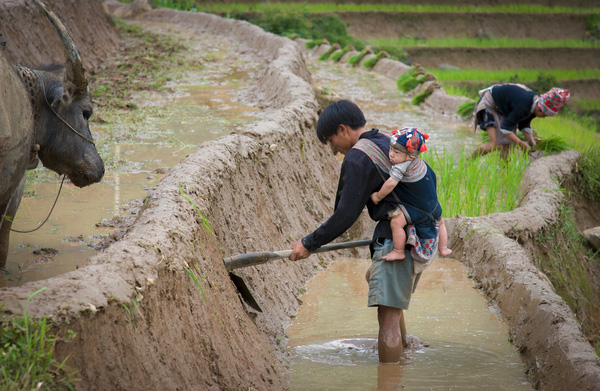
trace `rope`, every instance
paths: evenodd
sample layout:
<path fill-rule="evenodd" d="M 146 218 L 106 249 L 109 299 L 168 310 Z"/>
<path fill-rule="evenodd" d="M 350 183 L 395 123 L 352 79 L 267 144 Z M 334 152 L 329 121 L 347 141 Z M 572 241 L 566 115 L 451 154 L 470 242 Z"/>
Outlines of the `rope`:
<path fill-rule="evenodd" d="M 12 232 L 23 233 L 30 233 L 35 231 L 42 227 L 47 221 L 49 218 L 57 202 L 62 189 L 63 184 L 66 176 L 64 174 L 63 176 L 58 193 L 53 204 L 51 209 L 46 218 L 39 226 L 34 229 L 23 231 L 10 228 Z"/>

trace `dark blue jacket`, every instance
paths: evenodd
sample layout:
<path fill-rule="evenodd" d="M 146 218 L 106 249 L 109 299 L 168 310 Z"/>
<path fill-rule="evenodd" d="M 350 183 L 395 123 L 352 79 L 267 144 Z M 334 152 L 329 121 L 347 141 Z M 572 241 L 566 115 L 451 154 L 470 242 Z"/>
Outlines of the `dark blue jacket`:
<path fill-rule="evenodd" d="M 384 182 L 375 165 L 365 153 L 356 149 L 351 149 L 346 155 L 342 163 L 340 175 L 333 214 L 316 230 L 302 239 L 302 243 L 307 250 L 312 251 L 334 240 L 350 228 L 358 218 L 366 205 L 371 218 L 378 222 L 373 234 L 373 239 L 384 238 L 392 239 L 390 222 L 387 218 L 387 213 L 396 207 L 397 203 L 391 194 L 376 205 L 370 200 L 371 193 L 379 190 Z M 389 155 L 389 138 L 381 133 L 375 128 L 362 134 L 359 138 L 368 138 L 375 142 L 385 155 Z M 384 172 L 384 176 L 387 180 L 388 174 Z"/>
<path fill-rule="evenodd" d="M 501 124 L 501 129 L 509 131 L 514 131 L 518 128 L 520 130 L 531 127 L 530 122 L 536 116 L 531 111 L 535 97 L 538 95 L 534 91 L 528 90 L 513 84 L 495 85 L 491 91 L 492 98 L 498 109 L 504 116 L 504 120 Z"/>

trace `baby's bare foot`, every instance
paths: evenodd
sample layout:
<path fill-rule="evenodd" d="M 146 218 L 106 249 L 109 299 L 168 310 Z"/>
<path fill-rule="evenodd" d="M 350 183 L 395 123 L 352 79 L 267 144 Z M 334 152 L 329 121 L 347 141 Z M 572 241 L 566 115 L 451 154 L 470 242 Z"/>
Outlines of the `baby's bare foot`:
<path fill-rule="evenodd" d="M 452 250 L 446 247 L 444 248 L 440 248 L 439 252 L 441 256 L 447 256 L 451 254 L 452 252 Z"/>
<path fill-rule="evenodd" d="M 405 251 L 401 250 L 394 249 L 393 251 L 382 257 L 383 260 L 390 261 L 401 260 L 405 259 Z"/>

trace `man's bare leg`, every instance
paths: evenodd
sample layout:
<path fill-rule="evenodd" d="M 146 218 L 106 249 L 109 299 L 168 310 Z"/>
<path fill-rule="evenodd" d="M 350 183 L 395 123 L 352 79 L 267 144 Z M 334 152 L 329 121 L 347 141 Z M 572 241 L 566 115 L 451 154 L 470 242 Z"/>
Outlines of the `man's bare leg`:
<path fill-rule="evenodd" d="M 404 310 L 396 308 L 384 306 L 379 306 L 378 309 L 379 334 L 378 341 L 378 353 L 380 363 L 398 363 L 402 352 L 402 340 L 400 326 L 400 321 Z"/>
<path fill-rule="evenodd" d="M 483 144 L 474 151 L 469 159 L 474 159 L 485 155 L 499 148 L 497 144 L 497 139 L 496 128 L 492 126 L 487 126 L 486 131 L 490 137 L 490 141 Z"/>
<path fill-rule="evenodd" d="M 441 256 L 447 256 L 451 254 L 452 250 L 448 248 L 448 242 L 447 231 L 443 218 L 440 219 L 439 234 L 439 252 Z"/>

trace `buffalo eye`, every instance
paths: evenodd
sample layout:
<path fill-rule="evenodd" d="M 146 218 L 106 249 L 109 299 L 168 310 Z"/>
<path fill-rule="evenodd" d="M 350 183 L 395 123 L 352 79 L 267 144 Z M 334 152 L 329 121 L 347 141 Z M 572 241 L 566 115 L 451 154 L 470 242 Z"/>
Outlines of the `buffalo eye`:
<path fill-rule="evenodd" d="M 85 119 L 86 120 L 90 120 L 88 119 L 92 116 L 92 112 L 89 110 L 84 110 L 82 113 L 82 114 Z"/>

